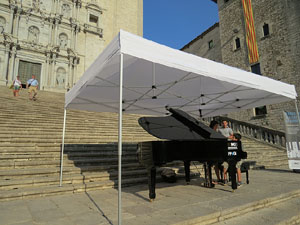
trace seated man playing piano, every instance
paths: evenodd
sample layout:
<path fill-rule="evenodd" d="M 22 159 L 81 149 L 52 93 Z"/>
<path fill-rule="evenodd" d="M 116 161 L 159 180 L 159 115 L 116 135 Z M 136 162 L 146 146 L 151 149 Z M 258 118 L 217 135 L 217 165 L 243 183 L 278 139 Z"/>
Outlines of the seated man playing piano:
<path fill-rule="evenodd" d="M 218 163 L 214 165 L 215 174 L 216 174 L 218 184 L 220 182 L 222 182 L 220 171 L 220 167 L 223 165 L 220 163 Z M 213 120 L 210 123 L 209 127 L 216 131 L 220 130 L 219 129 L 219 125 L 217 121 Z"/>
<path fill-rule="evenodd" d="M 237 140 L 237 139 L 234 134 L 232 129 L 228 126 L 228 122 L 227 121 L 223 121 L 222 124 L 223 124 L 223 128 L 219 129 L 219 132 L 223 135 L 229 139 L 227 140 Z M 241 172 L 240 168 L 242 161 L 242 160 L 236 163 L 238 164 L 236 165 L 237 169 L 237 176 L 238 186 L 241 186 L 242 182 L 241 181 Z M 224 166 L 224 181 L 228 180 L 227 179 L 228 162 L 227 164 L 225 161 Z"/>

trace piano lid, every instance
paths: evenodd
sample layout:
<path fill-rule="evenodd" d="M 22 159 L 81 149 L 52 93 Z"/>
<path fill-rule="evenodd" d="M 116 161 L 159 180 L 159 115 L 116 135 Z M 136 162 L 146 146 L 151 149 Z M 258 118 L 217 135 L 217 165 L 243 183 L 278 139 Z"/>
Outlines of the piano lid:
<path fill-rule="evenodd" d="M 227 139 L 226 137 L 212 129 L 183 111 L 178 109 L 174 109 L 170 108 L 169 110 L 172 114 L 171 116 L 159 117 L 141 117 L 138 121 L 141 127 L 142 127 L 150 134 L 156 137 L 161 139 L 174 140 L 194 140 L 217 139 Z"/>

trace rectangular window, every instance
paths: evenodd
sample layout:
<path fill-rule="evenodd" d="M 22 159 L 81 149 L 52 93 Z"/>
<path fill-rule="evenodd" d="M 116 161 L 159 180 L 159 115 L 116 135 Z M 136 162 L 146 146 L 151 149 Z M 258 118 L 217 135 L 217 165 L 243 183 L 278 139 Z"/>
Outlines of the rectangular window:
<path fill-rule="evenodd" d="M 269 34 L 269 25 L 265 23 L 263 26 L 263 34 L 264 36 L 268 36 Z"/>
<path fill-rule="evenodd" d="M 267 114 L 267 110 L 266 106 L 262 106 L 260 107 L 256 107 L 255 110 L 255 115 L 257 116 L 262 115 L 266 115 Z"/>
<path fill-rule="evenodd" d="M 240 47 L 240 38 L 236 38 L 235 41 L 235 46 L 236 48 L 234 49 L 239 49 Z"/>
<path fill-rule="evenodd" d="M 214 45 L 213 40 L 210 40 L 208 43 L 209 49 L 213 48 Z"/>
<path fill-rule="evenodd" d="M 251 72 L 256 74 L 261 75 L 260 64 L 261 63 L 257 63 L 257 64 L 251 66 Z"/>
<path fill-rule="evenodd" d="M 98 24 L 98 17 L 92 14 L 90 14 L 89 18 L 89 22 L 93 23 Z"/>

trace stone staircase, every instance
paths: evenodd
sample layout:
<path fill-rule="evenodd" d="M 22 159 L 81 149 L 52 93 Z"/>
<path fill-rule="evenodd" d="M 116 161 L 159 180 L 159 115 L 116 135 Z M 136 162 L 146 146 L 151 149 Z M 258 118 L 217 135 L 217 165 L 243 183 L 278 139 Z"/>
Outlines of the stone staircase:
<path fill-rule="evenodd" d="M 29 101 L 26 90 L 22 90 L 18 98 L 13 98 L 12 91 L 5 87 L 0 87 L 0 200 L 18 199 L 27 197 L 51 195 L 61 193 L 77 192 L 114 187 L 117 185 L 117 150 L 118 130 L 118 115 L 113 113 L 97 113 L 82 111 L 68 110 L 67 117 L 65 143 L 63 186 L 59 188 L 60 149 L 62 138 L 63 116 L 64 94 L 39 91 L 37 101 Z M 147 182 L 146 170 L 136 161 L 136 142 L 155 140 L 155 138 L 147 133 L 138 125 L 137 120 L 140 116 L 125 114 L 123 122 L 123 145 L 122 168 L 122 182 L 123 186 Z M 243 137 L 244 150 L 248 152 L 249 160 L 256 160 L 256 166 L 275 167 L 287 166 L 287 158 L 285 152 L 268 145 Z M 180 168 L 182 164 L 175 163 L 170 165 Z M 199 168 L 194 168 L 195 173 L 199 172 Z"/>
<path fill-rule="evenodd" d="M 254 163 L 251 167 L 254 169 L 288 169 L 288 161 L 287 154 L 285 149 L 281 147 L 277 147 L 271 144 L 269 144 L 247 137 L 243 137 L 242 140 L 243 150 L 247 152 L 247 157 L 248 155 L 247 161 L 253 161 Z"/>

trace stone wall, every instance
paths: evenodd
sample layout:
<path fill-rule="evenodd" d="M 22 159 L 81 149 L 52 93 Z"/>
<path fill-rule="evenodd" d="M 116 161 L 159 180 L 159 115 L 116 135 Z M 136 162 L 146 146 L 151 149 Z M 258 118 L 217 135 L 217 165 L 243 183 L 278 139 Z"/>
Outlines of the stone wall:
<path fill-rule="evenodd" d="M 122 29 L 141 36 L 143 35 L 143 0 L 113 0 L 107 1 L 91 0 L 6 0 L 0 2 L 0 85 L 9 85 L 20 72 L 20 63 L 27 63 L 36 65 L 40 65 L 40 75 L 38 76 L 41 89 L 63 92 L 74 85 L 74 84 L 89 66 L 118 32 Z"/>
<path fill-rule="evenodd" d="M 300 87 L 299 82 L 300 74 L 297 61 L 299 61 L 299 49 L 295 48 L 299 42 L 300 38 L 299 34 L 300 30 L 299 21 L 299 10 L 300 2 L 293 0 L 281 1 L 283 0 L 252 0 L 253 14 L 259 55 L 260 57 L 259 61 L 262 75 L 292 84 L 296 85 L 298 92 Z M 251 66 L 248 60 L 248 52 L 245 40 L 245 24 L 242 4 L 242 0 L 229 0 L 226 4 L 222 0 L 218 1 L 219 7 L 220 27 L 223 63 L 251 71 Z M 284 123 L 282 115 L 282 110 L 295 110 L 294 102 L 272 105 L 267 106 L 267 114 L 264 116 L 256 116 L 254 110 L 247 110 L 240 113 L 236 113 L 228 115 L 236 119 L 250 122 L 259 125 L 267 126 L 277 129 L 284 130 Z M 242 41 L 241 49 L 237 51 L 230 45 L 234 44 L 231 38 L 238 35 Z M 263 35 L 263 27 L 264 23 L 269 25 L 270 34 L 266 36 Z"/>
<path fill-rule="evenodd" d="M 268 77 L 285 82 L 296 85 L 297 92 L 300 93 L 300 12 L 300 0 L 252 0 L 253 15 L 258 49 L 261 74 Z M 226 2 L 223 0 L 218 0 L 219 16 L 220 49 L 222 62 L 225 64 L 243 69 L 247 71 L 251 71 L 251 65 L 248 58 L 248 48 L 246 42 L 246 37 L 245 24 L 242 0 L 229 0 Z M 267 115 L 256 116 L 254 109 L 246 110 L 228 115 L 235 119 L 280 130 L 284 130 L 284 123 L 282 113 L 283 110 L 295 110 L 294 102 L 281 103 L 283 104 L 267 105 Z M 197 40 L 197 47 L 195 43 L 187 50 L 191 53 L 208 58 L 203 50 L 207 44 Z M 263 35 L 263 25 L 268 23 L 270 34 L 266 36 Z M 219 35 L 213 30 L 204 36 Z M 238 37 L 240 41 L 240 48 L 236 48 L 236 40 Z M 209 58 L 216 60 L 221 58 L 217 56 L 216 58 Z"/>
<path fill-rule="evenodd" d="M 221 45 L 219 26 L 219 23 L 217 23 L 211 27 L 186 45 L 180 50 L 197 55 L 206 58 L 219 62 L 222 62 Z M 210 49 L 209 45 L 209 42 L 213 40 L 213 45 Z"/>

